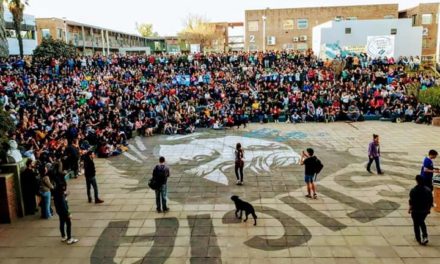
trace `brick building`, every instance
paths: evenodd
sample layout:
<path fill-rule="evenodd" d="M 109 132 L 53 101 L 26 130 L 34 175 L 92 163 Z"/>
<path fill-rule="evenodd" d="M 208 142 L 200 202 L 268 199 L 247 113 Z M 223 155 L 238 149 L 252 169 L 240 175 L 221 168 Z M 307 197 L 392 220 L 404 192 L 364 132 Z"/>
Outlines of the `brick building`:
<path fill-rule="evenodd" d="M 245 50 L 278 50 L 285 49 L 306 50 L 312 47 L 312 31 L 313 27 L 331 20 L 377 19 L 392 18 L 397 18 L 399 14 L 398 9 L 398 4 L 385 4 L 381 5 L 338 6 L 322 7 L 299 8 L 277 9 L 251 10 L 245 10 Z M 262 41 L 266 37 L 266 44 Z"/>
<path fill-rule="evenodd" d="M 82 23 L 56 18 L 36 18 L 38 42 L 40 44 L 43 38 L 51 37 L 55 39 L 63 40 L 76 46 L 79 51 L 85 54 L 92 54 L 96 52 L 101 52 L 105 54 L 113 52 L 134 52 L 138 53 L 161 52 L 166 50 L 164 38 L 145 38 L 137 35 L 125 33 Z"/>
<path fill-rule="evenodd" d="M 440 4 L 438 3 L 422 3 L 417 6 L 409 9 L 400 11 L 399 14 L 399 18 L 411 18 L 413 26 L 423 26 L 422 52 L 422 61 L 435 61 L 439 64 L 439 50 L 440 38 L 438 22 L 439 18 Z"/>

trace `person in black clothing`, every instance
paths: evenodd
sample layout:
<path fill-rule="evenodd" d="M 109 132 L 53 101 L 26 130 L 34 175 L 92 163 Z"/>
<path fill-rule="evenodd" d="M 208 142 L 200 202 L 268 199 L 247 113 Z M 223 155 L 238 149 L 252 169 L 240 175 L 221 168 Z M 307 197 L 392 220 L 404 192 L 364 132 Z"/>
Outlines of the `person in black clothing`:
<path fill-rule="evenodd" d="M 243 176 L 244 160 L 244 152 L 242 148 L 240 143 L 237 143 L 235 153 L 235 173 L 237 180 L 237 185 L 241 185 L 243 184 L 243 180 L 244 174 Z"/>
<path fill-rule="evenodd" d="M 313 191 L 313 198 L 316 199 L 317 197 L 316 191 L 316 187 L 314 183 L 314 180 L 316 172 L 316 168 L 317 159 L 314 155 L 314 150 L 311 148 L 307 148 L 306 152 L 303 151 L 302 154 L 300 164 L 305 166 L 305 181 L 307 188 L 307 193 L 309 193 L 305 196 L 308 198 L 312 198 L 311 192 Z"/>
<path fill-rule="evenodd" d="M 61 235 L 61 241 L 66 243 L 70 245 L 70 244 L 77 243 L 79 240 L 72 237 L 71 234 L 71 216 L 69 211 L 68 204 L 66 198 L 66 187 L 62 183 L 56 186 L 53 192 L 54 203 L 57 213 L 59 217 L 60 226 L 59 227 Z"/>
<path fill-rule="evenodd" d="M 34 215 L 37 211 L 36 196 L 39 190 L 38 174 L 34 167 L 34 163 L 30 158 L 26 162 L 26 168 L 21 175 L 21 179 L 23 199 L 24 207 L 25 211 L 25 215 Z"/>
<path fill-rule="evenodd" d="M 157 187 L 155 188 L 157 211 L 159 213 L 163 211 L 165 212 L 169 211 L 169 207 L 167 207 L 167 180 L 170 175 L 170 173 L 169 169 L 167 165 L 165 165 L 165 158 L 160 156 L 159 161 L 160 164 L 156 165 L 153 171 L 152 175 Z"/>
<path fill-rule="evenodd" d="M 84 165 L 84 171 L 86 182 L 87 190 L 88 202 L 91 203 L 92 199 L 90 190 L 93 185 L 95 202 L 96 204 L 103 203 L 104 201 L 100 199 L 99 200 L 98 189 L 96 179 L 96 174 L 95 165 L 93 160 L 94 156 L 94 154 L 92 151 L 88 151 L 83 157 Z"/>
<path fill-rule="evenodd" d="M 425 220 L 430 211 L 433 204 L 433 198 L 431 190 L 425 186 L 423 178 L 419 175 L 415 177 L 417 184 L 410 192 L 409 207 L 408 213 L 412 215 L 411 216 L 413 221 L 415 237 L 418 242 L 422 245 L 426 245 L 428 242 L 428 235 Z M 421 239 L 420 232 L 423 234 Z"/>

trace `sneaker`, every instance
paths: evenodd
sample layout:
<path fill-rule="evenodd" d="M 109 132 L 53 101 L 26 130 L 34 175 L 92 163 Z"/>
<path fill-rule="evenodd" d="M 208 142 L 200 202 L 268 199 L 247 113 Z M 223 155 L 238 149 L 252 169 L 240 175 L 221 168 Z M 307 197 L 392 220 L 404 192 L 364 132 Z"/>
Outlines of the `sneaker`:
<path fill-rule="evenodd" d="M 72 244 L 76 243 L 80 240 L 73 238 L 69 238 L 71 239 L 67 240 L 67 244 L 71 245 Z"/>
<path fill-rule="evenodd" d="M 240 184 L 240 180 L 237 180 L 236 183 L 236 185 L 239 185 Z"/>
<path fill-rule="evenodd" d="M 98 199 L 95 200 L 95 204 L 100 204 L 104 202 L 104 201 L 98 198 Z"/>
<path fill-rule="evenodd" d="M 88 203 L 92 203 L 92 198 L 88 198 Z"/>
<path fill-rule="evenodd" d="M 164 208 L 163 212 L 167 212 L 171 209 L 168 207 L 166 208 Z"/>
<path fill-rule="evenodd" d="M 244 182 L 240 181 L 240 185 L 243 185 L 243 183 Z"/>
<path fill-rule="evenodd" d="M 155 210 L 158 212 L 156 213 L 161 213 L 163 211 L 159 209 Z"/>
<path fill-rule="evenodd" d="M 422 238 L 422 239 L 420 243 L 421 245 L 425 245 L 428 244 L 429 241 L 427 237 L 426 237 Z"/>
<path fill-rule="evenodd" d="M 367 172 L 371 174 L 372 174 L 372 171 L 367 169 Z"/>
<path fill-rule="evenodd" d="M 61 242 L 66 242 L 67 241 L 67 237 L 62 237 L 61 240 Z"/>

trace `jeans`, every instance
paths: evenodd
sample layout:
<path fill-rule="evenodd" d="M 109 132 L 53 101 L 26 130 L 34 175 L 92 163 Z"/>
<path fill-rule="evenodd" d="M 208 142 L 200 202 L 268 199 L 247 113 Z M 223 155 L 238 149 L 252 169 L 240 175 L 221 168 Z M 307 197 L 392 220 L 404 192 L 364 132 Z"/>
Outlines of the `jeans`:
<path fill-rule="evenodd" d="M 423 238 L 427 238 L 428 237 L 427 230 L 425 222 L 426 216 L 427 218 L 427 213 L 411 213 L 411 216 L 413 220 L 413 222 L 415 237 L 418 242 L 421 242 L 420 231 L 421 231 Z"/>
<path fill-rule="evenodd" d="M 237 180 L 241 181 L 242 183 L 243 181 L 243 176 L 244 178 L 243 169 L 244 166 L 243 165 L 236 162 L 235 165 L 235 173 Z"/>
<path fill-rule="evenodd" d="M 95 177 L 94 177 L 89 179 L 87 178 L 86 177 L 87 194 L 87 195 L 90 201 L 91 199 L 91 195 L 90 190 L 91 192 L 91 187 L 93 186 L 95 202 L 98 198 L 99 199 L 98 193 L 98 189 L 96 179 Z"/>
<path fill-rule="evenodd" d="M 165 210 L 168 208 L 167 205 L 167 185 L 165 184 L 155 190 L 156 196 L 156 208 L 158 211 Z M 162 203 L 162 208 L 161 206 Z"/>
<path fill-rule="evenodd" d="M 61 234 L 62 237 L 66 237 L 66 232 L 67 234 L 67 239 L 70 239 L 71 237 L 71 220 L 69 216 L 60 216 L 59 218 L 60 226 L 59 226 Z M 65 229 L 66 226 L 66 231 Z"/>
<path fill-rule="evenodd" d="M 47 219 L 48 218 L 52 217 L 51 210 L 51 192 L 49 191 L 45 192 L 40 192 L 42 200 L 41 202 L 42 212 L 42 217 Z"/>
<path fill-rule="evenodd" d="M 377 173 L 382 173 L 380 166 L 380 158 L 378 157 L 372 157 L 374 158 L 369 157 L 369 161 L 367 165 L 367 170 L 370 171 L 371 167 L 371 165 L 374 159 L 376 165 Z"/>

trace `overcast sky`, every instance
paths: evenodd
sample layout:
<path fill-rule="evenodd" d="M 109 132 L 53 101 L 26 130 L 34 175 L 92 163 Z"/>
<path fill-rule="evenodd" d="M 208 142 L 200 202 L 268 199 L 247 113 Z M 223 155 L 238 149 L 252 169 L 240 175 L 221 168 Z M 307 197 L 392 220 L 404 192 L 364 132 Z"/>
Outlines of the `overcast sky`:
<path fill-rule="evenodd" d="M 422 1 L 412 0 L 301 0 L 188 0 L 29 0 L 30 4 L 26 8 L 25 13 L 41 17 L 65 17 L 70 20 L 94 25 L 130 33 L 136 33 L 135 27 L 136 23 L 152 23 L 155 31 L 162 35 L 174 35 L 182 28 L 184 19 L 190 14 L 203 15 L 213 22 L 220 21 L 244 21 L 244 11 L 248 9 L 283 8 L 340 5 L 379 4 L 380 3 L 399 3 L 399 10 L 414 6 L 421 2 L 436 2 L 440 0 L 426 0 Z"/>

